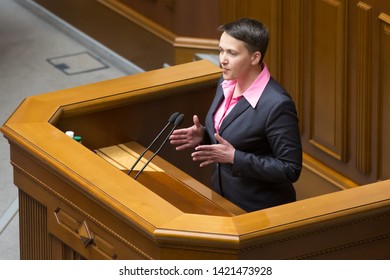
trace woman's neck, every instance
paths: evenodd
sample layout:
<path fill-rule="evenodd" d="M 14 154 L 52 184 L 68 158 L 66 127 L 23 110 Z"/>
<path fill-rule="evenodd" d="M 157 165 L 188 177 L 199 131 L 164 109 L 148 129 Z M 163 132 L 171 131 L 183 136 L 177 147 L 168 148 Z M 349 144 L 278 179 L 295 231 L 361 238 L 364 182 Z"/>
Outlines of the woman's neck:
<path fill-rule="evenodd" d="M 236 97 L 242 95 L 252 84 L 258 77 L 262 71 L 262 67 L 255 67 L 252 72 L 251 70 L 243 79 L 237 79 L 237 82 L 234 90 L 233 97 Z"/>

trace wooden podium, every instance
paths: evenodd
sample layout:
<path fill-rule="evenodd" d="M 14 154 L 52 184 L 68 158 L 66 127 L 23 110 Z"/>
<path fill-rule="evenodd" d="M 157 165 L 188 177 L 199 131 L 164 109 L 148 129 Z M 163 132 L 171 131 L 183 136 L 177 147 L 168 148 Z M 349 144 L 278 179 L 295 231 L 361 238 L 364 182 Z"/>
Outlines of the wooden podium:
<path fill-rule="evenodd" d="M 184 126 L 191 125 L 193 114 L 204 116 L 214 95 L 217 80 L 221 74 L 220 69 L 207 61 L 199 61 L 103 82 L 30 97 L 24 100 L 0 130 L 9 141 L 15 184 L 19 188 L 20 218 L 20 259 L 385 259 L 390 257 L 390 227 L 384 226 L 390 224 L 390 183 L 386 181 L 304 200 L 251 213 L 246 213 L 208 188 L 208 170 L 200 168 L 192 162 L 187 152 L 177 152 L 168 144 L 136 180 L 126 172 L 136 158 L 166 123 L 169 116 L 177 110 L 186 115 Z M 76 142 L 64 134 L 69 129 L 82 136 L 82 143 Z M 151 156 L 148 152 L 143 162 Z"/>

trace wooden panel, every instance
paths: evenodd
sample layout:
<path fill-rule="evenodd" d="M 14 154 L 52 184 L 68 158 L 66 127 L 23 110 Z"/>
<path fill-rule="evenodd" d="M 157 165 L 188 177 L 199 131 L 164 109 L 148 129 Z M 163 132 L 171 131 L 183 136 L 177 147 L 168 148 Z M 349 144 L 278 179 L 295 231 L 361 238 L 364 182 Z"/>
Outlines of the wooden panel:
<path fill-rule="evenodd" d="M 263 0 L 259 1 L 255 0 L 250 0 L 248 6 L 248 10 L 246 16 L 256 18 L 258 19 L 268 27 L 270 34 L 270 39 L 268 49 L 265 57 L 265 61 L 269 67 L 272 74 L 275 78 L 279 79 L 280 76 L 281 62 L 280 58 L 282 45 L 281 44 L 280 15 L 281 7 L 280 0 Z"/>
<path fill-rule="evenodd" d="M 47 229 L 47 214 L 46 207 L 28 195 L 23 191 L 19 189 L 19 223 L 20 245 L 20 259 L 23 260 L 30 259 L 43 260 L 50 259 L 50 249 L 48 239 L 49 237 Z"/>
<path fill-rule="evenodd" d="M 242 17 L 242 10 L 244 10 L 244 14 L 246 13 L 247 9 L 247 2 L 249 1 L 241 1 L 241 5 L 239 5 L 238 1 L 234 0 L 221 0 L 220 3 L 220 16 L 219 14 L 221 24 L 225 23 L 230 22 L 239 18 Z"/>
<path fill-rule="evenodd" d="M 283 33 L 280 51 L 281 51 L 281 60 L 284 66 L 280 68 L 280 79 L 283 85 L 292 97 L 296 105 L 301 133 L 304 133 L 304 121 L 303 90 L 303 43 L 302 45 L 303 39 L 303 4 L 302 0 L 292 0 L 283 2 L 282 9 L 282 17 L 281 15 Z"/>
<path fill-rule="evenodd" d="M 345 89 L 345 23 L 344 2 L 336 0 L 331 1 L 317 0 L 313 3 L 313 38 L 312 63 L 313 67 L 311 97 L 311 131 L 310 135 L 312 144 L 327 154 L 341 161 L 345 160 L 345 121 L 346 105 L 345 98 L 346 94 Z"/>
<path fill-rule="evenodd" d="M 381 13 L 379 16 L 381 22 L 380 43 L 380 60 L 379 58 L 380 66 L 379 81 L 380 87 L 380 115 L 379 119 L 381 120 L 380 128 L 381 130 L 379 135 L 380 137 L 380 178 L 390 178 L 390 130 L 390 94 L 390 51 L 390 14 Z"/>
<path fill-rule="evenodd" d="M 338 47 L 344 48 L 344 56 L 338 67 L 344 64 L 344 69 L 341 73 L 337 72 L 337 65 L 332 64 L 333 71 L 322 71 L 324 86 L 314 88 L 315 82 L 318 77 L 317 71 L 330 63 L 326 59 L 332 60 L 332 52 L 328 58 L 328 53 L 324 52 L 325 65 L 319 56 L 314 53 L 319 50 L 317 45 L 326 43 L 316 41 L 315 30 L 316 26 L 309 23 L 319 21 L 315 14 L 310 11 L 318 11 L 318 1 L 305 1 L 304 10 L 308 15 L 304 20 L 304 27 L 303 42 L 304 54 L 314 54 L 309 57 L 303 55 L 303 97 L 304 101 L 303 116 L 304 127 L 303 134 L 304 151 L 345 178 L 354 181 L 356 186 L 388 178 L 380 176 L 383 153 L 382 148 L 386 141 L 382 141 L 383 116 L 381 112 L 384 107 L 382 96 L 388 94 L 383 92 L 382 77 L 388 66 L 383 57 L 385 46 L 383 26 L 386 21 L 379 18 L 380 14 L 388 15 L 390 11 L 390 2 L 386 1 L 366 0 L 367 1 L 352 0 L 344 3 L 348 17 L 344 19 L 345 44 Z M 337 144 L 337 117 L 340 111 L 343 140 L 340 151 L 331 141 Z M 332 25 L 325 24 L 319 27 L 324 29 L 319 35 L 327 36 L 336 44 L 339 37 L 336 32 L 327 31 Z M 334 87 L 332 82 L 336 81 L 343 78 L 342 92 L 335 94 L 328 89 Z M 314 128 L 314 132 L 320 131 L 324 136 L 315 138 L 312 130 L 308 132 L 308 128 Z M 335 9 L 334 1 L 323 1 L 323 6 L 329 6 Z M 335 106 L 339 100 L 343 102 L 340 110 Z M 318 102 L 314 99 L 319 95 L 322 99 Z M 333 144 L 326 147 L 322 142 Z M 349 187 L 349 183 L 345 183 L 343 187 Z M 317 121 L 323 115 L 322 122 Z M 327 13 L 325 7 L 322 12 Z"/>

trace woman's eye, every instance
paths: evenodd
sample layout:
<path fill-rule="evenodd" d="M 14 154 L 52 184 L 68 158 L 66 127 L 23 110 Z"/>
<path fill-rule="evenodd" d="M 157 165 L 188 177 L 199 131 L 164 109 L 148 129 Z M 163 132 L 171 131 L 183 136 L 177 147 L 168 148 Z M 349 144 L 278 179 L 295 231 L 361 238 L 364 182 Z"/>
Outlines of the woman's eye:
<path fill-rule="evenodd" d="M 226 54 L 232 56 L 236 56 L 238 53 L 234 51 L 230 50 L 226 50 L 226 51 L 222 49 L 219 49 L 219 54 Z"/>

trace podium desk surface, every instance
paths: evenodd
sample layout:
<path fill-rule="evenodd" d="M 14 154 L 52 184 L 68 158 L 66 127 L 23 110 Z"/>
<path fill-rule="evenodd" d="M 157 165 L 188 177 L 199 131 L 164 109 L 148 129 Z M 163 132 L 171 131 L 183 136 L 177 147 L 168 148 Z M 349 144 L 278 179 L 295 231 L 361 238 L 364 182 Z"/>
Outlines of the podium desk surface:
<path fill-rule="evenodd" d="M 233 216 L 246 213 L 246 212 L 224 198 L 178 168 L 156 155 L 138 177 L 137 181 L 182 211 L 186 213 L 221 216 Z M 135 142 L 126 143 L 102 148 L 95 151 L 98 155 L 117 168 L 127 174 L 129 170 L 137 159 L 145 149 L 145 148 Z M 153 152 L 147 151 L 129 175 L 131 179 L 138 173 L 153 155 Z"/>

